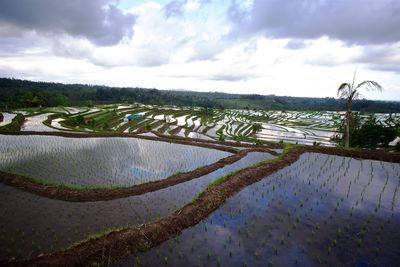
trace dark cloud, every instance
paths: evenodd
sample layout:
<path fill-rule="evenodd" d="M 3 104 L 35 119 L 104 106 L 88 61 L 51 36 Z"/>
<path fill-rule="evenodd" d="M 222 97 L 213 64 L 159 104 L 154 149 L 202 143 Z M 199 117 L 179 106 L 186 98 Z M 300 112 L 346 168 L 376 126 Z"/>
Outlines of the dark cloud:
<path fill-rule="evenodd" d="M 27 47 L 31 48 L 35 48 L 39 49 L 44 47 L 48 44 L 47 43 L 46 41 L 38 38 L 30 38 L 29 43 L 29 45 L 27 45 L 26 40 L 18 37 L 10 37 L 6 38 L 0 38 L 1 45 L 0 46 L 0 57 L 6 57 L 20 55 L 24 55 L 27 48 Z"/>
<path fill-rule="evenodd" d="M 253 7 L 249 10 L 244 10 L 237 1 L 231 0 L 231 4 L 228 10 L 228 16 L 234 25 L 233 35 L 244 35 L 258 33 L 262 33 L 271 38 L 284 38 L 313 39 L 325 36 L 334 39 L 338 39 L 351 44 L 386 43 L 396 42 L 400 40 L 400 31 L 398 30 L 400 23 L 400 0 L 338 0 L 332 1 L 322 0 L 318 1 L 300 0 L 254 0 Z"/>
<path fill-rule="evenodd" d="M 363 63 L 377 63 L 375 64 L 383 63 L 381 64 L 390 63 L 396 63 L 400 65 L 400 43 L 398 46 L 394 45 L 390 47 L 385 46 L 371 47 L 373 46 L 365 47 L 363 50 L 361 56 L 357 57 L 356 60 Z"/>
<path fill-rule="evenodd" d="M 83 37 L 98 45 L 112 45 L 118 43 L 123 37 L 133 34 L 133 25 L 135 21 L 135 16 L 130 14 L 124 14 L 121 10 L 117 8 L 115 0 L 68 0 L 64 1 L 44 0 L 1 0 L 0 5 L 0 24 L 25 30 L 34 30 L 37 32 L 47 34 L 65 34 L 76 37 Z"/>
<path fill-rule="evenodd" d="M 382 65 L 371 65 L 370 64 L 369 69 L 378 71 L 393 72 L 399 74 L 400 74 L 400 65 L 396 64 L 386 64 Z"/>
<path fill-rule="evenodd" d="M 393 72 L 400 73 L 400 46 L 398 43 L 397 45 L 387 46 L 370 46 L 364 47 L 362 52 L 360 56 L 356 57 L 354 60 L 355 63 L 365 63 L 369 68 L 373 70 Z"/>

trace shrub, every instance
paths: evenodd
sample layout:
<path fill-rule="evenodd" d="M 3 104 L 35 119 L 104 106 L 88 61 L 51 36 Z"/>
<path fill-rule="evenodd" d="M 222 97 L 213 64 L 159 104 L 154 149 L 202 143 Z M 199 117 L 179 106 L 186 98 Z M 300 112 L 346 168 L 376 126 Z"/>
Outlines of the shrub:
<path fill-rule="evenodd" d="M 20 114 L 18 114 L 12 121 L 12 122 L 2 127 L 0 127 L 0 131 L 15 132 L 21 131 L 20 130 L 21 128 L 25 120 L 25 119 L 24 115 Z"/>
<path fill-rule="evenodd" d="M 151 131 L 152 129 L 151 125 L 150 124 L 146 124 L 144 128 L 145 128 L 146 131 Z"/>

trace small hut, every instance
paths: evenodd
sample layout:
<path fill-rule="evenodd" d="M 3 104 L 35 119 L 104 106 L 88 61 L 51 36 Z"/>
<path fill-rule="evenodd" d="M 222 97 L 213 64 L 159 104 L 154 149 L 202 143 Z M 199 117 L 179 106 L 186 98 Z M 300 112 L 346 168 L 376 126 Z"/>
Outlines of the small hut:
<path fill-rule="evenodd" d="M 137 113 L 139 114 L 131 114 L 126 116 L 128 117 L 125 117 L 129 120 L 127 121 L 131 121 L 133 119 L 140 118 L 144 116 L 145 115 L 141 114 Z"/>

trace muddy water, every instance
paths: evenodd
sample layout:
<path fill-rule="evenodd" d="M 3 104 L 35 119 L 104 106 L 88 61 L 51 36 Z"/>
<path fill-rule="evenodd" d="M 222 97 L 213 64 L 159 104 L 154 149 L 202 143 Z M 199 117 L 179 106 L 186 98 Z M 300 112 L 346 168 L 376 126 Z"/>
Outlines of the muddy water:
<path fill-rule="evenodd" d="M 48 199 L 24 192 L 17 189 L 0 184 L 0 210 L 1 214 L 0 229 L 0 248 L 0 259 L 13 257 L 22 258 L 63 249 L 75 242 L 85 238 L 89 235 L 115 227 L 127 227 L 149 222 L 165 216 L 176 210 L 192 200 L 197 194 L 206 188 L 207 184 L 221 176 L 264 160 L 274 158 L 270 154 L 254 152 L 236 162 L 209 174 L 193 180 L 147 194 L 109 201 L 74 203 Z"/>
<path fill-rule="evenodd" d="M 311 153 L 306 153 L 294 164 L 246 188 L 230 199 L 223 206 L 197 225 L 184 231 L 181 235 L 145 252 L 115 264 L 119 266 L 127 266 L 137 263 L 144 266 L 160 266 L 164 264 L 171 266 L 350 266 L 397 266 L 400 261 L 400 197 L 398 193 L 400 180 L 400 164 L 394 164 L 368 160 L 362 160 Z"/>

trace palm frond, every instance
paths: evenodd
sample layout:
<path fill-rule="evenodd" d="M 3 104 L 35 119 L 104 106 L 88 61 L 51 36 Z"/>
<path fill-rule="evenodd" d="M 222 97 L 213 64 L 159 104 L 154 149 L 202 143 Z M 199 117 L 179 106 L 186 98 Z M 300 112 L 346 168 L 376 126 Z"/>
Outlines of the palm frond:
<path fill-rule="evenodd" d="M 374 91 L 372 90 L 382 91 L 383 88 L 382 87 L 380 84 L 374 81 L 372 81 L 366 80 L 368 81 L 364 81 L 359 84 L 358 84 L 356 88 L 358 88 L 365 87 L 367 91 Z"/>
<path fill-rule="evenodd" d="M 337 94 L 340 98 L 347 97 L 349 89 L 351 88 L 349 83 L 342 83 L 339 87 L 337 93 Z"/>
<path fill-rule="evenodd" d="M 357 66 L 356 66 L 353 78 L 353 82 L 352 83 L 351 88 L 354 88 L 355 81 L 357 69 Z"/>
<path fill-rule="evenodd" d="M 351 102 L 353 100 L 359 99 L 361 95 L 357 90 L 353 90 L 355 91 L 352 91 L 352 93 L 349 98 L 350 98 Z"/>
<path fill-rule="evenodd" d="M 365 99 L 365 96 L 362 94 L 358 92 L 356 98 L 353 99 Z"/>

